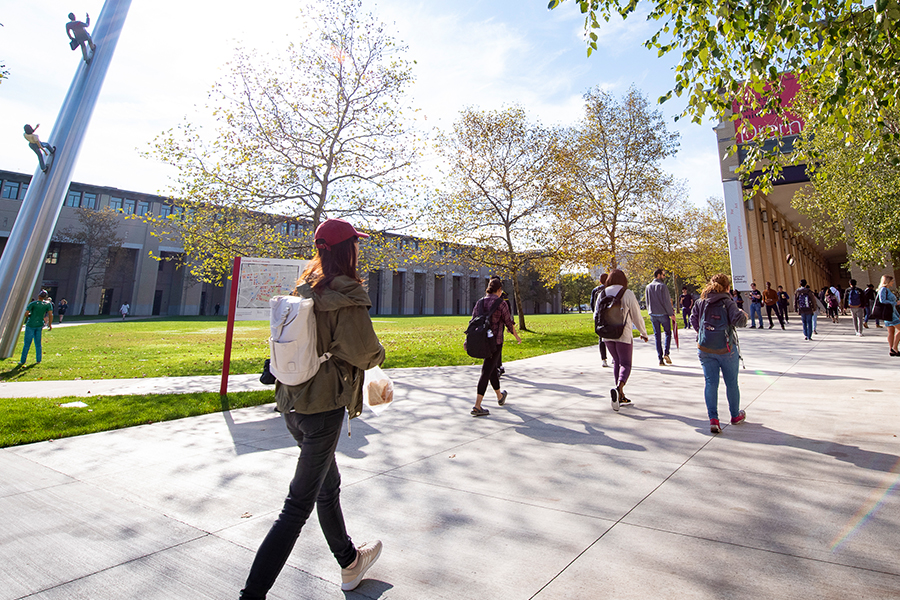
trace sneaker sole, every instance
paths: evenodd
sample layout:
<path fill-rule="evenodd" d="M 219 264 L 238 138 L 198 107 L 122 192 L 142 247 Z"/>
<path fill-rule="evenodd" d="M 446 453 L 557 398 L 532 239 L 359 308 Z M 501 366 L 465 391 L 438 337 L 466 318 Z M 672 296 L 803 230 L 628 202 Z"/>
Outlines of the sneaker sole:
<path fill-rule="evenodd" d="M 610 390 L 611 396 L 611 404 L 614 411 L 618 412 L 620 404 L 619 403 L 617 390 L 614 388 Z"/>

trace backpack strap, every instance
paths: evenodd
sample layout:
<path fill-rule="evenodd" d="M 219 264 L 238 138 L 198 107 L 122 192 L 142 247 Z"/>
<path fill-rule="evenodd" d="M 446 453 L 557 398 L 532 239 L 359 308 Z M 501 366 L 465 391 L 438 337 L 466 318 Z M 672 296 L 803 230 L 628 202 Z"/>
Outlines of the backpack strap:
<path fill-rule="evenodd" d="M 503 299 L 498 297 L 496 302 L 495 300 L 492 307 L 485 316 L 489 320 L 492 315 L 499 307 L 500 303 L 505 301 Z M 486 298 L 482 298 L 477 302 L 481 302 L 482 311 L 484 307 L 484 299 Z"/>

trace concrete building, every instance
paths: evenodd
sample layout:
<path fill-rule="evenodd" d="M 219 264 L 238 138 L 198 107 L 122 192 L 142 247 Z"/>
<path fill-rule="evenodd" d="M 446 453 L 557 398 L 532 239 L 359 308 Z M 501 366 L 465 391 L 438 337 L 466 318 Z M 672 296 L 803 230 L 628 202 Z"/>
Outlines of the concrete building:
<path fill-rule="evenodd" d="M 783 176 L 769 194 L 752 193 L 752 186 L 742 185 L 735 173 L 745 158 L 744 144 L 766 138 L 768 129 L 778 128 L 782 136 L 782 151 L 790 152 L 794 141 L 803 128 L 802 120 L 789 114 L 778 123 L 772 116 L 743 115 L 743 120 L 749 123 L 748 132 L 742 136 L 736 135 L 738 122 L 723 119 L 715 128 L 725 200 L 734 287 L 745 292 L 753 281 L 763 290 L 767 281 L 790 292 L 797 289 L 802 278 L 814 289 L 838 283 L 842 288 L 848 287 L 850 278 L 856 279 L 861 287 L 870 282 L 877 287 L 882 273 L 895 274 L 892 266 L 882 269 L 864 269 L 855 264 L 846 270 L 848 252 L 844 243 L 829 248 L 804 235 L 803 228 L 809 224 L 809 220 L 790 205 L 797 190 L 810 185 L 805 165 L 786 167 Z M 788 103 L 797 89 L 791 79 L 785 94 Z M 736 143 L 737 151 L 729 156 L 729 151 Z"/>
<path fill-rule="evenodd" d="M 47 289 L 55 303 L 64 298 L 68 301 L 70 315 L 81 314 L 82 304 L 86 315 L 115 314 L 123 302 L 129 302 L 132 315 L 213 315 L 218 304 L 220 314 L 226 314 L 231 283 L 217 285 L 197 281 L 176 261 L 158 260 L 153 257 L 180 258 L 184 251 L 177 241 L 167 241 L 154 235 L 151 226 L 137 216 L 152 215 L 164 217 L 180 210 L 165 197 L 73 182 L 70 186 L 34 295 L 41 289 Z M 383 266 L 364 275 L 373 304 L 372 313 L 386 315 L 469 315 L 475 302 L 482 297 L 491 273 L 488 269 L 472 270 L 452 263 L 452 248 L 442 248 L 440 264 L 409 263 L 403 268 L 392 269 Z M 118 233 L 124 240 L 122 248 L 110 254 L 100 285 L 89 289 L 84 300 L 83 291 L 86 275 L 80 245 L 58 241 L 60 231 L 79 228 L 77 207 L 101 210 L 108 207 L 121 213 Z M 31 177 L 26 174 L 0 170 L 0 254 L 5 246 Z M 549 302 L 524 300 L 526 314 L 562 312 L 561 293 L 552 292 Z M 394 236 L 398 252 L 418 246 L 420 240 L 407 236 Z"/>

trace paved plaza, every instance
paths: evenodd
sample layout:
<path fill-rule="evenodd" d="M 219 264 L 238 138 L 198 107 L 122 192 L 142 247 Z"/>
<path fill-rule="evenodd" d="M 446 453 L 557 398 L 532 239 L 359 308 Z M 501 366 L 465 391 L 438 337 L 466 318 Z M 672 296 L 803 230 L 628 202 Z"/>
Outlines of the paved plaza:
<path fill-rule="evenodd" d="M 609 405 L 612 369 L 602 369 L 595 346 L 509 363 L 501 383 L 510 395 L 504 408 L 488 401 L 489 418 L 470 417 L 479 366 L 391 370 L 398 394 L 394 405 L 379 417 L 365 411 L 337 447 L 348 530 L 356 542 L 382 538 L 386 550 L 355 592 L 340 592 L 340 572 L 312 515 L 269 598 L 278 599 L 382 598 L 404 600 L 634 599 L 675 598 L 895 599 L 900 597 L 900 392 L 900 358 L 889 358 L 883 329 L 869 329 L 865 338 L 855 338 L 848 318 L 836 326 L 822 319 L 814 342 L 803 341 L 799 321 L 782 330 L 740 330 L 745 367 L 739 378 L 747 422 L 710 435 L 703 397 L 703 376 L 689 336 L 682 331 L 682 350 L 672 352 L 674 366 L 659 368 L 653 343 L 636 342 L 635 369 L 626 391 L 635 405 L 614 414 Z M 272 404 L 0 450 L 0 600 L 236 599 L 257 548 L 280 508 L 299 453 Z M 127 393 L 128 381 L 62 383 L 70 394 Z M 192 388 L 204 379 L 138 380 L 138 393 Z M 37 395 L 27 389 L 3 384 L 2 395 Z M 728 414 L 722 387 L 719 414 Z M 252 378 L 232 378 L 232 389 Z"/>

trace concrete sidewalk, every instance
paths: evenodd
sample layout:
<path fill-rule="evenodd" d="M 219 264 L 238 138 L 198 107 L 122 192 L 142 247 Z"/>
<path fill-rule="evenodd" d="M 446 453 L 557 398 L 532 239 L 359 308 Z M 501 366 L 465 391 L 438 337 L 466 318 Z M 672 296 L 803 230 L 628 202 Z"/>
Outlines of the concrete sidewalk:
<path fill-rule="evenodd" d="M 465 367 L 394 370 L 398 400 L 379 418 L 367 413 L 352 422 L 352 437 L 343 437 L 338 449 L 348 530 L 357 542 L 380 537 L 385 552 L 355 593 L 340 592 L 338 569 L 312 516 L 269 598 L 514 599 L 647 598 L 900 598 L 900 498 L 900 406 L 896 387 L 900 360 L 889 357 L 882 329 L 858 340 L 847 321 L 835 326 L 823 323 L 815 342 L 805 342 L 795 322 L 787 330 L 741 331 L 746 368 L 739 377 L 748 423 L 710 435 L 703 399 L 703 378 L 695 353 L 685 339 L 672 367 L 658 367 L 653 344 L 638 344 L 628 394 L 636 405 L 614 414 L 609 405 L 612 370 L 600 368 L 596 347 L 508 363 L 502 385 L 510 392 L 507 406 L 486 403 L 492 415 L 478 420 L 469 415 L 479 368 Z M 270 405 L 0 450 L 0 599 L 236 599 L 256 550 L 280 508 L 296 462 L 297 449 Z M 722 388 L 719 413 L 728 414 Z"/>

